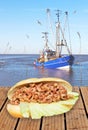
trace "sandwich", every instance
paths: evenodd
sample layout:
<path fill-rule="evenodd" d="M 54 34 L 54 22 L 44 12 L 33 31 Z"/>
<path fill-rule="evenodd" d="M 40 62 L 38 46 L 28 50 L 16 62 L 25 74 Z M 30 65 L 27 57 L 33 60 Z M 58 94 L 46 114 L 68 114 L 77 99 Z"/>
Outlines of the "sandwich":
<path fill-rule="evenodd" d="M 7 94 L 9 101 L 7 105 L 7 110 L 11 116 L 18 118 L 23 118 L 21 117 L 27 118 L 31 117 L 33 119 L 39 119 L 44 116 L 51 116 L 65 113 L 71 110 L 75 104 L 79 97 L 79 94 L 76 92 L 72 92 L 72 87 L 70 83 L 62 79 L 58 78 L 49 77 L 47 78 L 32 78 L 24 80 L 21 81 L 17 83 L 12 87 L 10 89 Z"/>

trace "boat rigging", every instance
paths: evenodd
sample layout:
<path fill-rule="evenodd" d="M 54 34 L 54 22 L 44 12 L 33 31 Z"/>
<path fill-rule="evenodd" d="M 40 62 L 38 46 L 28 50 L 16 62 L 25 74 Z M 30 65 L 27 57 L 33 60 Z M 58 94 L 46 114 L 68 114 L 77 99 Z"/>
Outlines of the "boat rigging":
<path fill-rule="evenodd" d="M 47 68 L 56 68 L 60 69 L 61 68 L 65 68 L 69 67 L 68 68 L 72 65 L 73 61 L 73 57 L 71 51 L 68 46 L 67 43 L 65 36 L 65 27 L 63 32 L 63 30 L 60 23 L 60 10 L 57 10 L 56 17 L 57 15 L 56 30 L 56 42 L 55 47 L 56 45 L 56 50 L 53 50 L 49 48 L 48 43 L 48 32 L 43 32 L 43 33 L 45 40 L 45 44 L 44 48 L 42 52 L 42 55 L 40 55 L 40 59 L 39 57 L 35 63 L 36 66 L 40 66 L 41 68 L 41 66 Z M 65 47 L 66 47 L 68 54 L 69 55 L 62 54 L 62 48 Z M 65 12 L 66 18 L 68 17 L 68 12 Z M 47 13 L 51 12 L 49 11 L 51 10 L 47 9 Z M 48 16 L 50 16 L 49 14 Z"/>

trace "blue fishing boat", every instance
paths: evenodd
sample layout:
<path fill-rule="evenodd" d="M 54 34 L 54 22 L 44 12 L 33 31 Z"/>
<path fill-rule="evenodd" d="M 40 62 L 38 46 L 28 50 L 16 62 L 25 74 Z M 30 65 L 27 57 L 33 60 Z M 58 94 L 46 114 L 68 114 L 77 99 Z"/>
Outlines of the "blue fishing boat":
<path fill-rule="evenodd" d="M 57 69 L 69 69 L 72 64 L 73 60 L 73 56 L 71 55 L 67 56 L 65 56 L 51 60 L 49 60 L 45 62 L 41 62 L 37 61 L 34 63 L 36 66 L 48 68 Z"/>
<path fill-rule="evenodd" d="M 45 47 L 43 49 L 42 53 L 41 53 L 39 58 L 34 61 L 34 65 L 38 67 L 50 68 L 55 69 L 68 69 L 72 66 L 74 58 L 71 51 L 68 46 L 67 43 L 66 38 L 65 40 L 64 30 L 62 30 L 59 19 L 59 12 L 61 11 L 57 10 L 57 15 L 56 13 L 58 20 L 56 24 L 56 45 L 55 43 L 56 49 L 54 50 L 50 49 L 48 45 L 48 32 L 43 32 L 44 36 L 43 36 L 45 39 Z M 67 51 L 67 54 L 62 54 L 63 47 L 65 47 Z M 68 12 L 65 12 L 66 16 L 67 19 L 68 17 Z M 48 12 L 49 14 L 49 10 L 48 8 Z M 61 34 L 62 36 L 60 39 Z"/>

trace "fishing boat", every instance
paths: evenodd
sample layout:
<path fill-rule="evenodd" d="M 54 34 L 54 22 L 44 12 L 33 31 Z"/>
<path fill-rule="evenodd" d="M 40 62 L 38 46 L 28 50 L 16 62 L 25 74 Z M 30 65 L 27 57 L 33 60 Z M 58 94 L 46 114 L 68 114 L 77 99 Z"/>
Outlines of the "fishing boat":
<path fill-rule="evenodd" d="M 72 54 L 71 49 L 69 47 L 65 38 L 64 32 L 61 27 L 59 18 L 60 14 L 59 16 L 59 10 L 57 10 L 57 14 L 56 14 L 58 19 L 56 25 L 55 29 L 56 31 L 56 39 L 55 37 L 56 41 L 55 46 L 56 49 L 54 50 L 50 49 L 49 45 L 48 44 L 48 32 L 43 32 L 45 40 L 45 45 L 43 49 L 41 54 L 40 54 L 39 58 L 34 61 L 34 65 L 38 67 L 41 67 L 55 69 L 68 69 L 72 66 L 74 58 Z M 63 47 L 65 47 L 67 51 L 67 54 L 62 54 Z M 68 12 L 65 12 L 67 18 L 68 15 Z M 60 37 L 61 35 L 61 39 Z"/>

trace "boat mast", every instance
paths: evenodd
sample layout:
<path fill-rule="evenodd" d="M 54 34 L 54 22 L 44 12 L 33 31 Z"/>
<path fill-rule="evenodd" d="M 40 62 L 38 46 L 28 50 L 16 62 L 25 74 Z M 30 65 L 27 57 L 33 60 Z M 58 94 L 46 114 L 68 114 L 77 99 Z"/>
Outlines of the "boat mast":
<path fill-rule="evenodd" d="M 42 32 L 44 35 L 43 39 L 44 37 L 45 39 L 45 48 L 44 46 L 46 52 L 49 48 L 48 45 L 48 35 L 47 37 L 48 32 Z"/>
<path fill-rule="evenodd" d="M 60 23 L 59 18 L 60 14 L 60 10 L 57 10 L 57 13 L 56 13 L 58 20 L 56 24 L 56 57 L 59 57 L 60 55 L 60 47 L 59 49 L 60 43 Z"/>
<path fill-rule="evenodd" d="M 60 19 L 59 21 L 60 13 L 60 9 L 59 11 L 58 9 L 56 14 L 58 19 L 56 26 L 56 57 L 60 57 L 62 48 L 62 46 L 66 46 L 68 53 L 71 54 L 71 53 L 68 46 L 64 36 L 64 33 L 60 25 Z M 61 41 L 60 37 L 60 33 L 61 34 L 63 38 L 62 42 L 59 41 Z M 67 15 L 68 17 L 68 12 L 65 12 L 66 16 L 66 18 L 68 18 Z M 69 33 L 69 38 L 70 36 L 70 31 Z"/>

